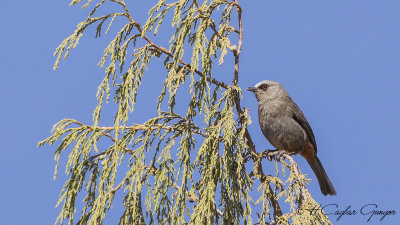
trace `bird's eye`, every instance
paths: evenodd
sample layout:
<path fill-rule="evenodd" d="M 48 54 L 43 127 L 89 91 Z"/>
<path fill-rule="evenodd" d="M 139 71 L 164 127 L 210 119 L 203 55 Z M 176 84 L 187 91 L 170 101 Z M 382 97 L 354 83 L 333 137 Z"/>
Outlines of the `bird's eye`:
<path fill-rule="evenodd" d="M 263 84 L 259 87 L 263 90 L 265 90 L 269 87 L 268 86 L 267 84 Z"/>

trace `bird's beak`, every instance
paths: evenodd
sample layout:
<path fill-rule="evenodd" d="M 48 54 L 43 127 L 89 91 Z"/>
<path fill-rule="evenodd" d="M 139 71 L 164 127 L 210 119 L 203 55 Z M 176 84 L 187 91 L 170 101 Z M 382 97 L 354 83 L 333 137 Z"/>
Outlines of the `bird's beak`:
<path fill-rule="evenodd" d="M 248 91 L 255 92 L 257 89 L 258 88 L 252 87 L 248 87 L 246 90 Z"/>

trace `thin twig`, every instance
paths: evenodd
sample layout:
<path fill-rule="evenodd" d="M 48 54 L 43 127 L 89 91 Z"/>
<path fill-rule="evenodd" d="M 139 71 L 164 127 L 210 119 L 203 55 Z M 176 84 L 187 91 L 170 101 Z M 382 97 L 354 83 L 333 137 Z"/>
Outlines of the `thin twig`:
<path fill-rule="evenodd" d="M 113 194 L 117 191 L 122 187 L 123 187 L 127 180 L 128 179 L 125 179 L 121 182 L 115 187 L 111 190 L 111 194 Z"/>
<path fill-rule="evenodd" d="M 233 85 L 237 86 L 238 85 L 239 73 L 239 56 L 241 52 L 243 40 L 243 36 L 242 17 L 242 10 L 239 4 L 238 0 L 235 0 L 238 18 L 239 28 L 239 34 L 238 47 L 233 52 L 235 59 L 235 69 L 234 76 Z"/>
<path fill-rule="evenodd" d="M 217 36 L 221 39 L 223 39 L 223 38 L 219 33 L 216 28 L 215 21 L 209 17 L 205 16 L 202 11 L 201 8 L 198 3 L 197 0 L 195 0 L 193 1 L 197 8 L 199 13 L 202 18 L 207 18 L 211 21 L 210 26 L 211 28 Z"/>

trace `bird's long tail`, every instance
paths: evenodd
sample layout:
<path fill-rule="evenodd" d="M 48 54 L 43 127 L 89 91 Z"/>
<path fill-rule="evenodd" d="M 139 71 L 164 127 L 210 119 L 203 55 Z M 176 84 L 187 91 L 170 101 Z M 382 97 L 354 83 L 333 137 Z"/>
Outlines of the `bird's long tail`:
<path fill-rule="evenodd" d="M 315 156 L 308 160 L 307 161 L 311 167 L 317 178 L 321 191 L 324 195 L 336 195 L 336 192 L 331 182 L 318 157 L 315 154 Z"/>

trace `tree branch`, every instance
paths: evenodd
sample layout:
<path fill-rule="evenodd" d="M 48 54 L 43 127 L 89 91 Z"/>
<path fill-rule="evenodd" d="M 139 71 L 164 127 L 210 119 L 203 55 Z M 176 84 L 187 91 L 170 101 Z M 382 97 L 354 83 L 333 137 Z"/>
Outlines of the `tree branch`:
<path fill-rule="evenodd" d="M 298 182 L 300 186 L 301 192 L 305 200 L 307 200 L 307 193 L 306 188 L 304 185 L 303 181 L 299 179 L 299 178 L 301 174 L 298 168 L 297 164 L 291 155 L 287 151 L 283 150 L 275 150 L 273 151 L 266 149 L 258 156 L 261 158 L 269 158 L 277 156 L 279 161 L 286 159 L 290 162 L 290 171 L 295 175 L 294 177 Z M 298 210 L 302 209 L 304 205 L 302 204 L 301 204 L 298 209 Z"/>
<path fill-rule="evenodd" d="M 115 0 L 111 0 L 123 6 L 128 18 L 132 24 L 136 27 L 138 31 L 141 35 L 143 39 L 149 43 L 149 44 L 160 52 L 165 54 L 170 57 L 173 58 L 173 54 L 169 51 L 163 47 L 156 44 L 149 38 L 144 34 L 140 24 L 133 19 L 130 14 L 124 1 L 123 0 L 119 1 Z M 218 81 L 214 78 L 210 78 L 208 77 L 200 71 L 196 69 L 195 73 L 202 77 L 206 77 L 207 81 L 225 89 L 228 89 L 229 86 L 223 82 Z M 192 66 L 190 64 L 182 60 L 178 60 L 183 66 L 189 70 Z"/>
<path fill-rule="evenodd" d="M 239 56 L 241 52 L 243 40 L 243 36 L 242 17 L 242 10 L 239 4 L 238 0 L 235 0 L 238 18 L 239 28 L 239 34 L 238 47 L 233 52 L 235 60 L 235 69 L 234 76 L 233 85 L 237 86 L 238 85 L 239 73 Z"/>
<path fill-rule="evenodd" d="M 266 181 L 266 177 L 264 173 L 262 168 L 261 159 L 258 155 L 256 151 L 255 145 L 248 131 L 247 127 L 242 125 L 242 127 L 245 127 L 245 133 L 246 143 L 249 149 L 250 153 L 250 157 L 252 158 L 254 165 L 254 173 L 257 178 L 262 182 Z M 239 28 L 239 36 L 238 45 L 237 49 L 233 51 L 235 59 L 234 74 L 233 85 L 237 86 L 239 78 L 239 59 L 243 41 L 242 13 L 242 10 L 239 4 L 238 0 L 235 0 L 234 5 L 236 6 L 238 18 Z M 282 216 L 283 214 L 278 202 L 275 198 L 275 196 L 271 196 L 269 199 L 274 209 L 274 217 Z M 240 105 L 240 99 L 238 94 L 235 100 L 235 104 L 236 110 L 239 116 L 243 115 L 244 111 L 242 109 Z M 269 183 L 268 184 L 269 192 L 274 193 Z"/>

